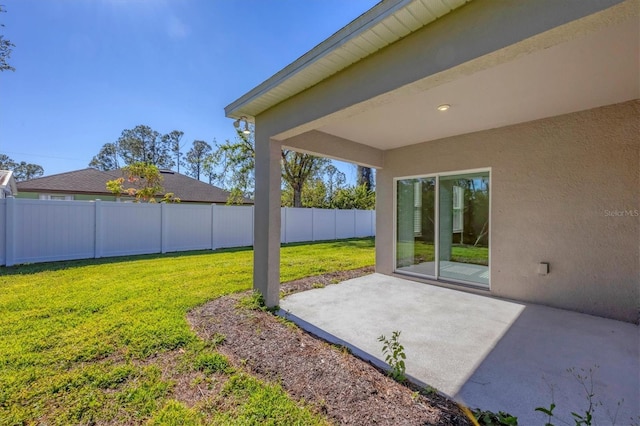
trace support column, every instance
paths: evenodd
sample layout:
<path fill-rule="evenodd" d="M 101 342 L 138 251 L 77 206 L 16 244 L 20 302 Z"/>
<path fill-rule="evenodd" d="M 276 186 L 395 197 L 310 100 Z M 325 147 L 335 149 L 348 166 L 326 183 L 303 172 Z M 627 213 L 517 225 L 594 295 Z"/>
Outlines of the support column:
<path fill-rule="evenodd" d="M 254 269 L 253 288 L 261 293 L 268 307 L 279 305 L 280 273 L 281 190 L 281 142 L 270 141 L 268 135 L 260 133 L 260 126 L 256 124 L 255 137 L 255 199 L 254 222 Z"/>

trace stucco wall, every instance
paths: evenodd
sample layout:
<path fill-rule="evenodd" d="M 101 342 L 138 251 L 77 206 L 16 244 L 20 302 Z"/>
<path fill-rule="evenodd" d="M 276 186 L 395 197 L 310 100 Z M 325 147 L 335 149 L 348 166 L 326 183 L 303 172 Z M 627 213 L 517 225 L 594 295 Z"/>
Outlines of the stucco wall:
<path fill-rule="evenodd" d="M 640 100 L 516 125 L 428 142 L 385 152 L 384 167 L 377 174 L 377 270 L 387 274 L 393 272 L 393 178 L 397 177 L 491 167 L 491 295 L 548 305 L 637 323 L 640 302 Z M 550 275 L 537 275 L 536 266 L 541 261 L 550 262 Z"/>

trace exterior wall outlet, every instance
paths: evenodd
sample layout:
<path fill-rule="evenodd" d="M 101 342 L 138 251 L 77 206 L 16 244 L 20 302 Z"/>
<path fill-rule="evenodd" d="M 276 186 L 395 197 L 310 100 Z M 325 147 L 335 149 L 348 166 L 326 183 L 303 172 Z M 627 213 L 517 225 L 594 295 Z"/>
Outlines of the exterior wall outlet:
<path fill-rule="evenodd" d="M 538 264 L 537 273 L 540 275 L 547 275 L 549 272 L 549 263 L 547 262 L 542 262 Z"/>

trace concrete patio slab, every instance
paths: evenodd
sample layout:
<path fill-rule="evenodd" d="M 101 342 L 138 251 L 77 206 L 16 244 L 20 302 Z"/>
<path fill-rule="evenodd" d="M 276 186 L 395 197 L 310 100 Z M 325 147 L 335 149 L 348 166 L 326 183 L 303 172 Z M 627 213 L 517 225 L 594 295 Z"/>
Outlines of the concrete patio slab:
<path fill-rule="evenodd" d="M 321 337 L 350 347 L 357 355 L 383 366 L 381 344 L 376 339 L 382 334 L 389 336 L 395 330 L 401 331 L 400 341 L 405 346 L 407 372 L 416 382 L 434 387 L 471 407 L 510 412 L 518 417 L 520 426 L 544 424 L 545 416 L 533 410 L 539 406 L 548 407 L 552 400 L 557 404 L 556 412 L 569 421 L 571 411 L 583 413 L 587 404 L 584 388 L 566 369 L 587 370 L 598 366 L 593 374 L 595 400 L 603 403 L 596 408 L 595 417 L 599 424 L 612 424 L 611 416 L 618 410 L 617 424 L 625 425 L 640 421 L 640 332 L 637 325 L 537 305 L 521 303 L 468 293 L 379 274 L 372 274 L 328 287 L 290 295 L 281 301 L 282 314 Z"/>

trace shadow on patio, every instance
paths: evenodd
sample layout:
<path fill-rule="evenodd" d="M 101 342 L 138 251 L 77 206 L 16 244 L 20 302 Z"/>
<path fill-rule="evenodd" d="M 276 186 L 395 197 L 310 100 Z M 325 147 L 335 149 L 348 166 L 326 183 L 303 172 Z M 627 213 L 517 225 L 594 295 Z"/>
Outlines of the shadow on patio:
<path fill-rule="evenodd" d="M 571 411 L 583 413 L 587 405 L 585 391 L 580 384 L 566 369 L 588 370 L 599 365 L 593 375 L 595 400 L 604 403 L 596 408 L 595 417 L 599 424 L 611 424 L 607 410 L 614 416 L 619 401 L 624 399 L 617 415 L 617 424 L 628 425 L 632 419 L 640 421 L 639 327 L 631 324 L 538 305 L 521 303 L 482 296 L 379 274 L 373 274 L 327 287 L 291 295 L 281 301 L 282 314 L 311 332 L 330 341 L 348 346 L 357 355 L 382 367 L 381 345 L 376 339 L 382 334 L 389 336 L 393 330 L 401 330 L 400 340 L 407 356 L 407 373 L 418 383 L 428 385 L 470 406 L 495 411 L 506 411 L 518 417 L 521 425 L 544 424 L 545 416 L 533 410 L 539 406 L 548 407 L 553 399 L 557 405 L 556 414 L 569 421 Z"/>

